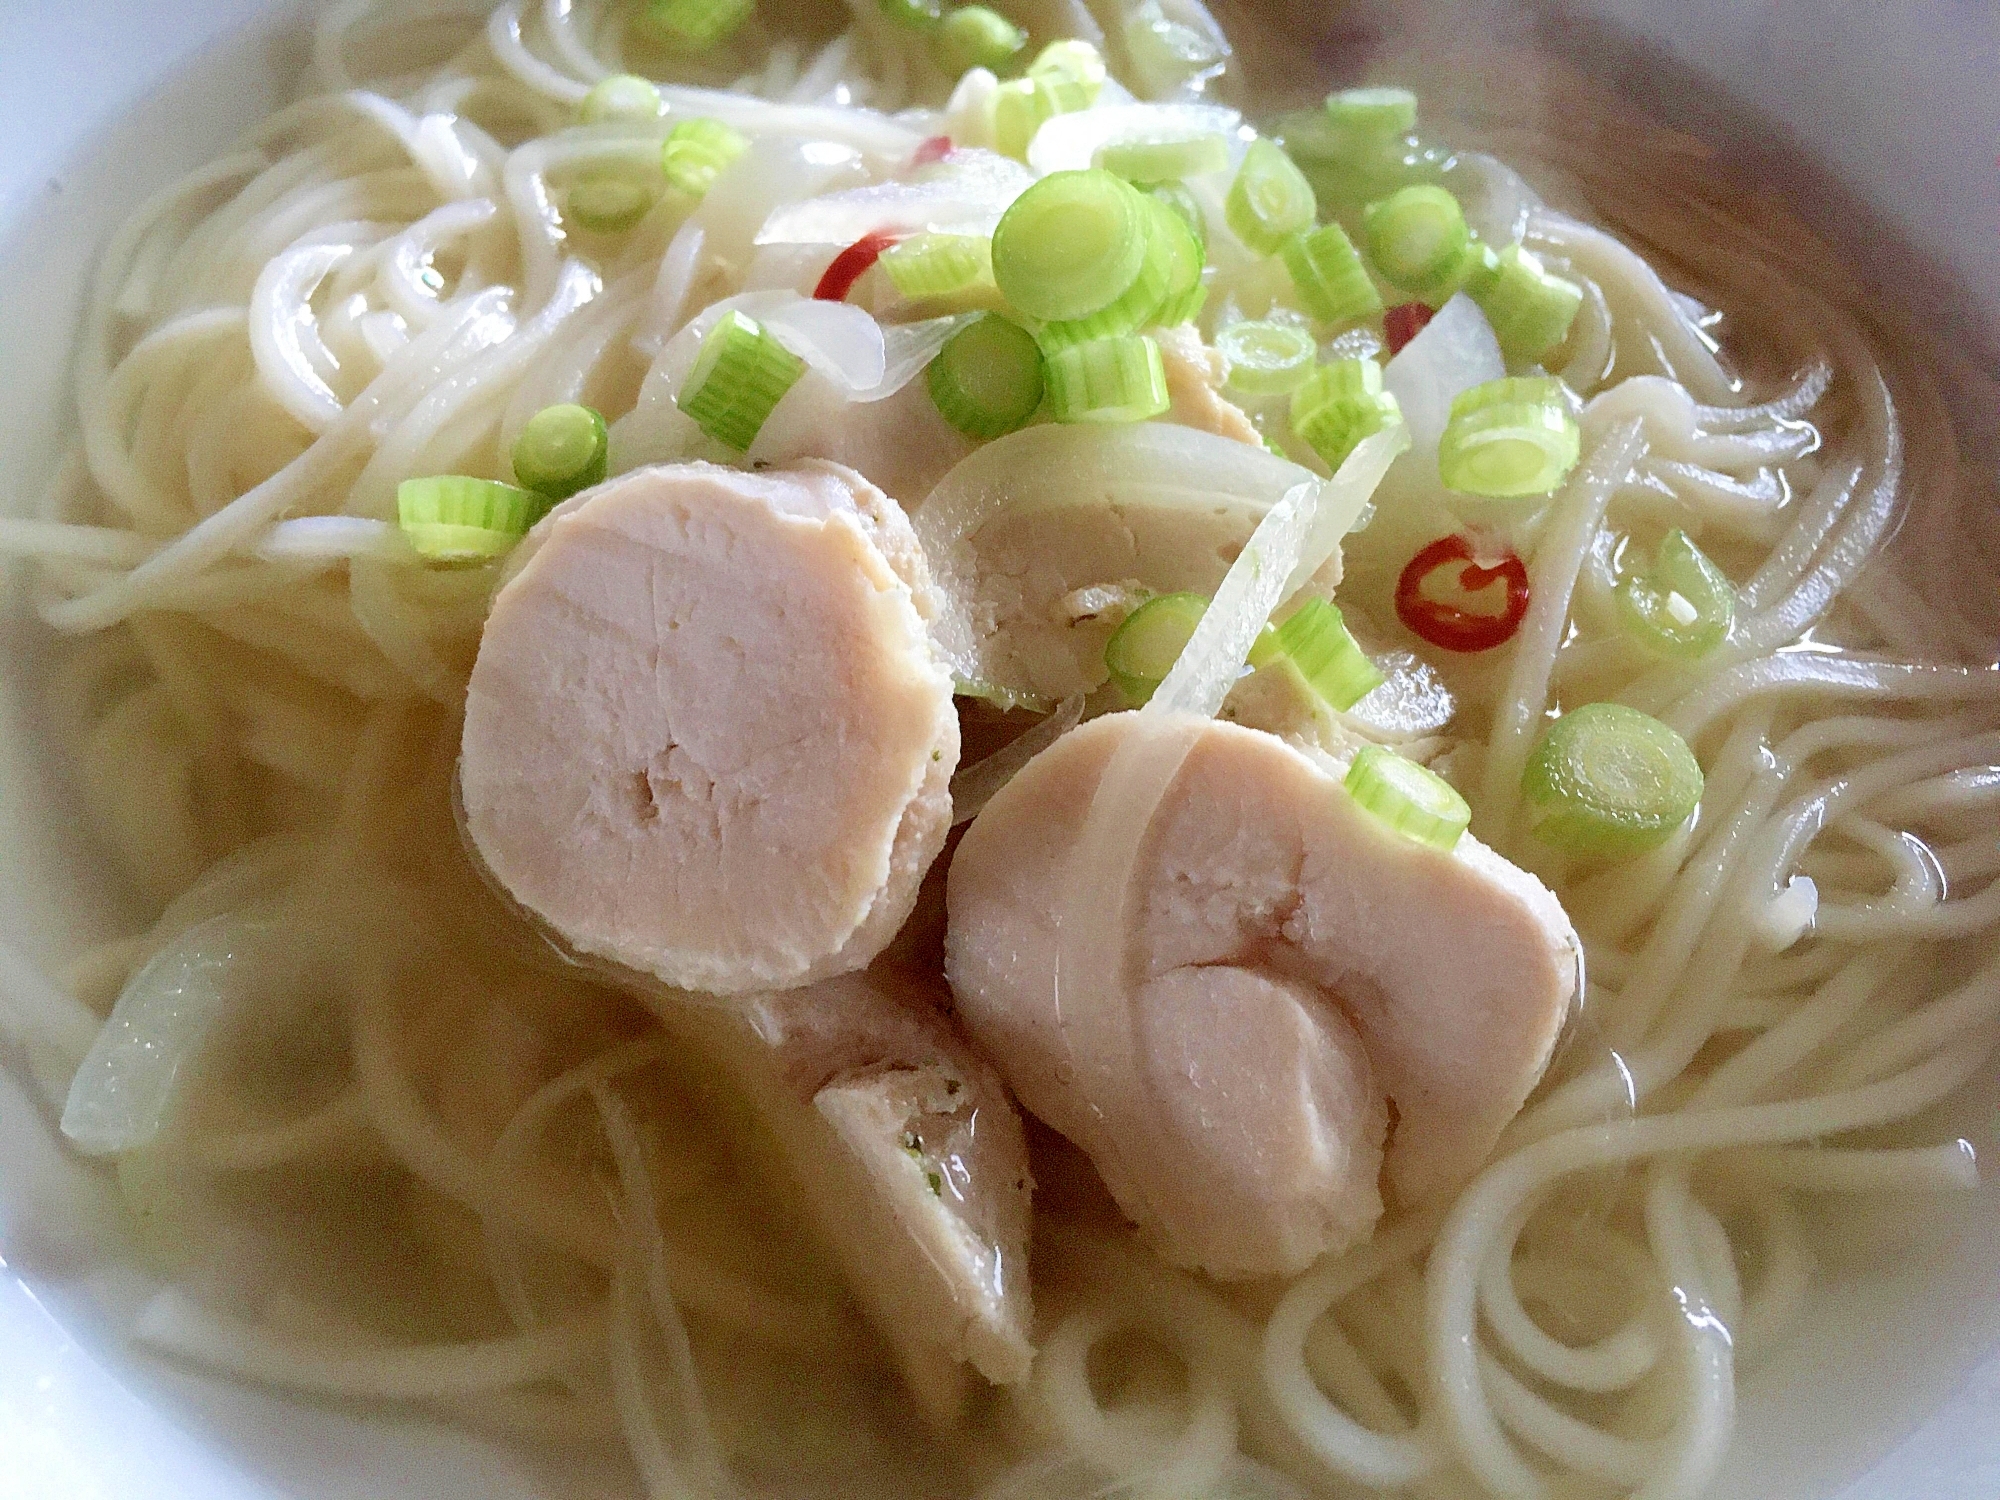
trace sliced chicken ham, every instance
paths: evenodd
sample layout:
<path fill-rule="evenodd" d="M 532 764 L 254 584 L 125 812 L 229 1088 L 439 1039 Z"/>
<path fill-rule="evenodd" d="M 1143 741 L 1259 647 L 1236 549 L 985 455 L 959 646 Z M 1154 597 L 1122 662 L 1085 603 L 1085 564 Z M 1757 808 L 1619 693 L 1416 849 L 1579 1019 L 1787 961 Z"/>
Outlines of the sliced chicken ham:
<path fill-rule="evenodd" d="M 728 1007 L 655 1000 L 668 1027 L 713 1058 L 741 1087 L 773 1132 L 787 1168 L 862 1309 L 889 1345 L 919 1406 L 934 1423 L 947 1427 L 961 1415 L 976 1372 L 999 1384 L 1025 1381 L 1032 1356 L 1027 1242 L 1032 1188 L 1022 1123 L 1001 1081 L 919 985 L 871 973 L 845 976 L 800 989 L 758 996 Z"/>
<path fill-rule="evenodd" d="M 952 821 L 948 784 L 959 751 L 951 681 L 933 651 L 926 623 L 936 607 L 921 551 L 900 508 L 856 472 L 809 460 L 788 471 L 751 474 L 697 462 L 639 470 L 563 504 L 535 529 L 492 609 L 469 687 L 460 780 L 468 834 L 495 878 L 574 947 L 684 988 L 729 995 L 793 986 L 864 967 L 900 927 Z"/>
<path fill-rule="evenodd" d="M 965 836 L 949 872 L 947 966 L 963 1020 L 1028 1108 L 1090 1152 L 1118 1203 L 1169 1259 L 1225 1276 L 1287 1275 L 1365 1235 L 1387 1200 L 1410 1205 L 1460 1185 L 1475 1172 L 1542 1073 L 1576 994 L 1579 943 L 1559 903 L 1540 883 L 1467 836 L 1444 854 L 1401 837 L 1352 801 L 1331 768 L 1269 734 L 1221 722 L 1202 723 L 1144 835 L 1125 899 L 1123 996 L 1087 996 L 1057 982 L 1068 867 L 1108 763 L 1128 737 L 1158 732 L 1146 716 L 1119 713 L 1092 722 L 1046 749 L 990 802 Z M 1129 1005 L 1130 1016 L 1109 1028 L 1076 1011 L 1080 1004 Z M 1129 1053 L 1106 1064 L 1104 1037 L 1130 1035 Z"/>

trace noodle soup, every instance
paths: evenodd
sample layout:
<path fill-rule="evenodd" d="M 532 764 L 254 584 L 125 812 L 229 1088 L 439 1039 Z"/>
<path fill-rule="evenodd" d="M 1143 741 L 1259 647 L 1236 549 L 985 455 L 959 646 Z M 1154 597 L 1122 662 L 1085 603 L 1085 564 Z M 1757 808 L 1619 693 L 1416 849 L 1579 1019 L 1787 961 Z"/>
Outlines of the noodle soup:
<path fill-rule="evenodd" d="M 269 137 L 271 162 L 212 179 L 121 251 L 149 270 L 101 304 L 92 478 L 59 497 L 68 530 L 9 539 L 44 556 L 50 614 L 86 637 L 61 676 L 106 836 L 168 915 L 145 934 L 86 958 L 71 979 L 83 1004 L 143 1021 L 141 975 L 215 975 L 215 1018 L 147 1140 L 74 1114 L 72 1136 L 110 1150 L 163 1292 L 139 1317 L 139 1338 L 195 1362 L 311 1393 L 418 1400 L 562 1449 L 624 1441 L 651 1487 L 814 1486 L 821 1492 L 1083 1494 L 1122 1484 L 1282 1494 L 1405 1481 L 1442 1493 L 1523 1493 L 1550 1474 L 1577 1493 L 1700 1493 L 1727 1437 L 1735 1373 L 1807 1306 L 1812 1238 L 1800 1221 L 1832 1192 L 1938 1190 L 1968 1181 L 1969 1154 L 1946 1137 L 1845 1137 L 1916 1113 L 1978 1070 L 1991 1000 L 1978 935 L 1988 690 L 1950 663 L 1980 660 L 1988 620 L 1864 565 L 1908 506 L 1901 555 L 1954 556 L 1979 543 L 1941 409 L 1829 255 L 1662 157 L 1616 180 L 1491 121 L 1456 126 L 1439 99 L 1440 176 L 1492 244 L 1511 234 L 1584 294 L 1557 370 L 1581 402 L 1579 466 L 1517 545 L 1531 600 L 1516 635 L 1488 652 L 1444 654 L 1396 610 L 1396 583 L 1425 537 L 1398 537 L 1386 507 L 1350 538 L 1338 604 L 1391 684 L 1449 693 L 1448 723 L 1364 717 L 1347 732 L 1433 764 L 1472 804 L 1472 833 L 1544 880 L 1582 933 L 1588 991 L 1548 1077 L 1463 1194 L 1398 1205 L 1362 1240 L 1289 1279 L 1240 1281 L 1173 1269 L 1130 1231 L 1088 1154 L 1033 1126 L 1035 1360 L 1028 1383 L 976 1395 L 949 1441 L 921 1442 L 895 1355 L 825 1249 L 825 1215 L 787 1157 L 782 1117 L 726 1083 L 671 1000 L 551 958 L 540 932 L 487 888 L 454 823 L 457 708 L 501 569 L 431 567 L 392 546 L 395 486 L 408 477 L 496 471 L 519 425 L 567 395 L 621 418 L 643 409 L 648 317 L 680 230 L 662 218 L 587 257 L 605 284 L 590 294 L 536 248 L 475 250 L 485 218 L 432 201 L 439 140 L 396 146 L 393 113 L 300 108 Z M 422 222 L 475 248 L 417 255 L 414 287 L 459 318 L 437 356 L 488 361 L 363 423 L 365 318 L 396 307 L 376 283 L 348 313 L 325 432 L 274 384 L 244 315 L 311 229 Z M 1698 819 L 1652 851 L 1608 862 L 1530 837 L 1519 790 L 1547 712 L 1612 698 L 1653 714 L 1695 748 L 1706 780 Z M 332 34 L 317 65 L 485 124 L 536 194 L 563 203 L 562 148 L 516 144 L 564 128 L 566 38 L 527 24 L 517 56 L 499 36 L 423 78 L 378 79 L 369 60 L 407 55 L 394 35 Z M 1689 665 L 1635 648 L 1618 612 L 1628 583 L 1676 525 L 1730 582 L 1736 614 L 1726 640 Z M 785 94 L 826 73 L 893 89 L 866 29 L 839 51 L 773 56 L 753 86 Z M 935 973 L 939 918 L 922 905 L 883 965 Z M 1034 721 L 965 707 L 966 763 Z M 82 1061 L 95 1023 L 57 1005 L 36 1037 Z M 313 221 L 265 251 L 265 209 Z M 883 124 L 815 122 L 869 150 Z M 1331 327 L 1320 359 L 1371 357 Z M 184 534 L 185 570 L 140 559 Z M 689 287 L 674 317 L 734 289 Z M 1269 272 L 1243 265 L 1239 313 Z"/>

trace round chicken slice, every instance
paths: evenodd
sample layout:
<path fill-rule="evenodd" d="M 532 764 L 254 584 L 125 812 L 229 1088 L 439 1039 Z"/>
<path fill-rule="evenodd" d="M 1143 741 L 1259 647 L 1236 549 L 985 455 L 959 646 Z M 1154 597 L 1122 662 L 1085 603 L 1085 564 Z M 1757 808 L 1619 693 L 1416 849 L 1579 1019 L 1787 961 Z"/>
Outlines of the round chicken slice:
<path fill-rule="evenodd" d="M 854 471 L 810 461 L 788 471 L 752 474 L 696 462 L 639 470 L 564 503 L 535 529 L 491 611 L 469 687 L 460 773 L 467 832 L 494 878 L 574 947 L 685 988 L 724 995 L 788 987 L 864 967 L 900 927 L 951 825 L 949 781 L 959 750 L 951 684 L 927 633 L 934 602 L 921 552 L 902 510 Z"/>
<path fill-rule="evenodd" d="M 1116 713 L 1077 729 L 1037 757 L 988 804 L 962 841 L 949 872 L 947 964 L 962 1019 L 1027 1107 L 1088 1151 L 1123 1209 L 1170 1259 L 1224 1276 L 1289 1274 L 1362 1236 L 1389 1201 L 1406 1206 L 1460 1185 L 1477 1170 L 1544 1070 L 1577 989 L 1580 943 L 1558 902 L 1539 882 L 1467 836 L 1447 854 L 1406 839 L 1359 806 L 1322 764 L 1270 734 L 1216 721 L 1201 725 L 1143 835 L 1126 896 L 1124 1018 L 1109 1026 L 1078 1009 L 1093 998 L 1057 981 L 1068 869 L 1108 763 L 1129 737 L 1158 732 L 1151 716 Z"/>

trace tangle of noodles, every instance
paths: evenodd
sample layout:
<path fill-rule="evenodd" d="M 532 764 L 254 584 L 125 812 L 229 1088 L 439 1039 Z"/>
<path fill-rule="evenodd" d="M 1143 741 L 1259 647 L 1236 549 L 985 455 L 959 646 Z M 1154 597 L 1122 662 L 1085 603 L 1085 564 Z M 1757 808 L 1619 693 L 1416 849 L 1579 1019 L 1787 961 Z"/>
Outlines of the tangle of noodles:
<path fill-rule="evenodd" d="M 0 1023 L 57 1101 L 114 996 L 151 959 L 223 951 L 260 980 L 219 1018 L 172 1128 L 117 1163 L 159 1291 L 134 1336 L 195 1364 L 312 1394 L 418 1402 L 514 1438 L 599 1454 L 615 1421 L 639 1492 L 1030 1496 L 1697 1497 L 1731 1432 L 1738 1370 L 1778 1343 L 1810 1300 L 1809 1196 L 1960 1189 L 1976 1179 L 1968 1146 L 1906 1129 L 1981 1069 L 2000 1030 L 2000 677 L 1988 670 L 2000 595 L 1937 581 L 1992 577 L 1991 498 L 1963 468 L 1928 367 L 1870 307 L 1853 274 L 1780 210 L 1726 188 L 1677 137 L 1626 130 L 1609 160 L 1594 91 L 1546 101 L 1555 136 L 1496 112 L 1457 130 L 1452 181 L 1587 293 L 1558 370 L 1585 400 L 1586 458 L 1527 543 L 1536 607 L 1509 648 L 1441 665 L 1459 707 L 1440 766 L 1470 795 L 1481 836 L 1552 884 L 1586 940 L 1588 991 L 1567 1047 L 1482 1174 L 1454 1201 L 1390 1217 L 1369 1242 L 1280 1286 L 1224 1288 L 1160 1265 L 1132 1239 L 1059 1145 L 1039 1162 L 1036 1375 L 946 1447 L 919 1438 L 886 1363 L 818 1256 L 753 1114 L 678 1054 L 637 1003 L 554 958 L 469 871 L 452 819 L 457 712 L 497 570 L 426 569 L 390 524 L 397 481 L 439 471 L 503 476 L 512 436 L 550 401 L 631 413 L 652 360 L 704 305 L 801 268 L 750 258 L 743 229 L 771 204 L 669 201 L 617 242 L 566 239 L 554 204 L 582 167 L 650 158 L 666 125 L 572 127 L 574 105 L 612 71 L 671 72 L 667 103 L 773 140 L 838 142 L 882 175 L 944 127 L 950 81 L 867 0 L 678 61 L 655 54 L 613 0 L 531 0 L 396 10 L 361 0 L 322 11 L 307 88 L 232 155 L 146 203 L 107 249 L 76 359 L 81 442 L 38 516 L 0 521 L 0 550 L 34 557 L 41 613 L 74 637 L 50 698 L 103 844 L 163 914 L 149 931 L 80 957 L 58 986 L 5 957 Z M 1695 746 L 1708 778 L 1698 820 L 1659 850 L 1608 869 L 1576 866 L 1524 839 L 1514 811 L 1526 748 L 1551 707 L 1617 698 L 1665 718 Z M 1697 535 L 1740 589 L 1734 634 L 1700 663 L 1660 665 L 1626 642 L 1612 611 L 1618 556 L 1678 525 Z M 1039 28 L 1104 38 L 1115 4 L 1034 6 Z M 1026 753 L 969 772 L 983 799 Z M 1362 580 L 1348 607 L 1395 628 Z"/>

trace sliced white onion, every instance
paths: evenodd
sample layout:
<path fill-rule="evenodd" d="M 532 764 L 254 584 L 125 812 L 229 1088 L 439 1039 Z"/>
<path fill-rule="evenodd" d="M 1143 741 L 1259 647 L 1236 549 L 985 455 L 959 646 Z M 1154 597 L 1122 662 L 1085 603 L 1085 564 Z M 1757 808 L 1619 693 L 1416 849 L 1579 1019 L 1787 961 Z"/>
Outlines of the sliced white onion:
<path fill-rule="evenodd" d="M 1384 368 L 1384 387 L 1398 399 L 1412 441 L 1408 462 L 1435 465 L 1439 441 L 1447 423 L 1453 399 L 1467 389 L 1506 376 L 1506 366 L 1497 338 L 1482 310 L 1470 297 L 1460 293 L 1449 300 L 1428 323 Z"/>
<path fill-rule="evenodd" d="M 1157 99 L 1186 98 L 1200 95 L 1209 83 L 1225 73 L 1233 50 L 1222 27 L 1200 0 L 1144 0 L 1135 6 L 1128 1 L 1120 7 L 1124 14 L 1122 41 L 1128 70 L 1144 96 Z M 1135 46 L 1135 30 L 1168 27 L 1185 33 L 1184 42 L 1193 44 L 1169 62 L 1158 57 L 1156 50 Z"/>
<path fill-rule="evenodd" d="M 72 1080 L 61 1123 L 62 1130 L 84 1153 L 120 1153 L 144 1145 L 158 1133 L 172 1105 L 177 1081 L 198 1055 L 214 1023 L 233 1004 L 250 996 L 266 976 L 247 957 L 277 940 L 276 926 L 232 914 L 198 923 L 148 962 L 128 983 Z"/>
<path fill-rule="evenodd" d="M 954 775 L 950 784 L 954 826 L 971 820 L 1029 762 L 1080 722 L 1085 702 L 1083 694 L 1071 694 L 1056 709 L 1000 749 Z"/>
<path fill-rule="evenodd" d="M 649 351 L 657 354 L 657 347 L 681 327 L 698 276 L 704 264 L 706 249 L 706 230 L 699 221 L 691 218 L 677 230 L 662 258 L 652 294 L 652 310 L 646 331 L 657 341 Z"/>
<path fill-rule="evenodd" d="M 976 67 L 963 74 L 936 122 L 937 130 L 962 146 L 988 147 L 992 145 L 992 101 L 999 88 L 999 78 L 987 68 Z"/>
<path fill-rule="evenodd" d="M 1153 141 L 1174 141 L 1209 135 L 1223 135 L 1231 144 L 1232 165 L 1239 161 L 1248 144 L 1240 133 L 1241 115 L 1235 110 L 1216 105 L 1175 103 L 1108 104 L 1052 117 L 1039 128 L 1028 149 L 1027 160 L 1040 174 L 1091 167 L 1097 152 L 1108 144 Z"/>
<path fill-rule="evenodd" d="M 738 290 L 793 290 L 804 296 L 811 296 L 833 260 L 827 247 L 795 244 L 761 245 L 755 248 Z"/>
<path fill-rule="evenodd" d="M 1396 651 L 1375 657 L 1375 663 L 1386 679 L 1347 711 L 1348 715 L 1386 734 L 1404 739 L 1438 732 L 1450 723 L 1457 707 L 1451 691 L 1434 668 L 1409 651 Z"/>
<path fill-rule="evenodd" d="M 1210 718 L 1217 713 L 1241 673 L 1255 639 L 1280 601 L 1286 579 L 1301 561 L 1320 506 L 1318 482 L 1308 481 L 1291 488 L 1265 515 L 1226 575 L 1167 677 L 1141 712 L 1158 716 L 1187 715 Z"/>
<path fill-rule="evenodd" d="M 644 464 L 670 462 L 688 457 L 702 443 L 699 430 L 674 401 L 694 363 L 704 337 L 727 312 L 737 309 L 761 323 L 851 403 L 874 403 L 896 394 L 925 369 L 951 334 L 978 315 L 958 315 L 884 329 L 870 314 L 850 304 L 816 301 L 789 289 L 744 292 L 707 305 L 662 347 L 647 374 L 634 409 L 611 425 L 611 472 L 624 473 Z M 788 403 L 781 401 L 771 420 L 778 421 Z"/>
<path fill-rule="evenodd" d="M 759 231 L 780 207 L 865 183 L 868 175 L 859 151 L 840 144 L 768 138 L 757 140 L 718 177 L 689 221 L 701 224 L 709 254 L 740 268 L 747 266 Z"/>
<path fill-rule="evenodd" d="M 886 344 L 881 327 L 870 314 L 849 304 L 813 300 L 790 289 L 743 292 L 710 304 L 686 324 L 663 348 L 647 378 L 648 396 L 659 386 L 671 400 L 685 379 L 708 332 L 730 311 L 740 311 L 766 327 L 785 347 L 847 391 L 872 390 L 883 380 Z"/>
<path fill-rule="evenodd" d="M 882 329 L 885 346 L 885 369 L 880 381 L 874 388 L 855 391 L 852 400 L 865 403 L 879 401 L 895 395 L 925 370 L 954 334 L 984 315 L 977 312 L 945 316 L 909 324 L 891 325 Z"/>
<path fill-rule="evenodd" d="M 1505 376 L 1506 368 L 1495 334 L 1478 305 L 1462 294 L 1451 298 L 1424 329 L 1385 366 L 1384 384 L 1400 404 L 1412 445 L 1384 477 L 1377 513 L 1353 539 L 1348 555 L 1359 572 L 1394 575 L 1420 547 L 1461 527 L 1438 473 L 1437 452 L 1453 399 L 1464 390 Z M 1370 595 L 1371 606 L 1387 603 Z"/>
<path fill-rule="evenodd" d="M 875 232 L 928 232 L 989 235 L 1009 205 L 1035 180 L 1034 174 L 1015 160 L 982 149 L 958 149 L 912 181 L 878 183 L 783 205 L 770 215 L 756 235 L 757 245 L 794 244 L 845 246 Z"/>
<path fill-rule="evenodd" d="M 1357 446 L 1330 480 L 1309 479 L 1292 487 L 1268 511 L 1229 570 L 1179 658 L 1144 711 L 1214 717 L 1241 674 L 1252 646 L 1274 610 L 1326 562 L 1408 441 L 1401 428 L 1373 434 Z"/>
<path fill-rule="evenodd" d="M 789 291 L 773 294 L 782 299 L 757 316 L 774 337 L 850 396 L 880 388 L 885 373 L 885 341 L 882 327 L 871 314 L 848 303 L 816 300 Z"/>
<path fill-rule="evenodd" d="M 916 513 L 913 523 L 947 605 L 934 627 L 939 646 L 960 679 L 983 679 L 980 642 L 968 604 L 978 595 L 978 562 L 972 542 L 981 529 L 1003 513 L 1057 509 L 1077 505 L 1183 508 L 1193 513 L 1231 504 L 1262 512 L 1312 474 L 1301 466 L 1236 441 L 1173 423 L 1144 423 L 1127 426 L 1045 425 L 1029 427 L 984 446 L 949 471 Z"/>

